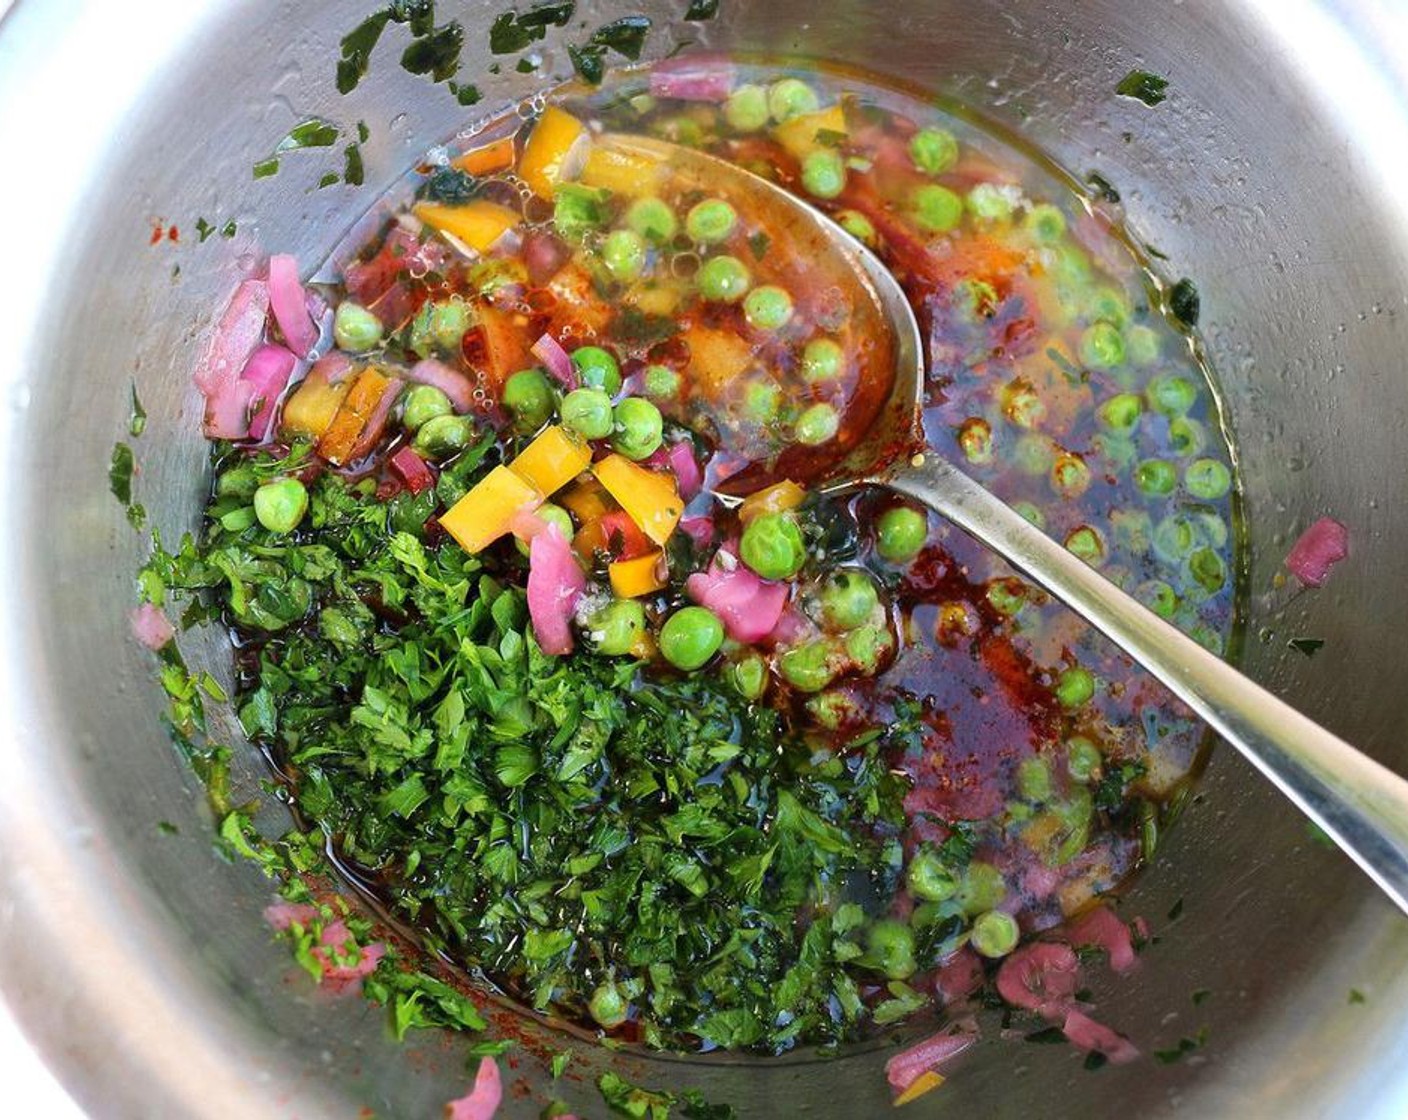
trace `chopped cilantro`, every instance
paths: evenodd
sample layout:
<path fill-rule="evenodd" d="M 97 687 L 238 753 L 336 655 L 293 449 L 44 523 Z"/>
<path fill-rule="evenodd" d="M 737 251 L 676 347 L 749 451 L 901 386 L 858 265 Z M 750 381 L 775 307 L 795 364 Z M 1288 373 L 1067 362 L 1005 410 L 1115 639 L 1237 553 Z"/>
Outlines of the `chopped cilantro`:
<path fill-rule="evenodd" d="M 1050 1026 L 1028 1034 L 1023 1037 L 1025 1042 L 1039 1044 L 1052 1044 L 1065 1043 L 1067 1039 L 1060 1027 Z"/>
<path fill-rule="evenodd" d="M 253 178 L 257 180 L 273 176 L 279 171 L 280 163 L 279 158 L 271 157 L 253 164 Z"/>
<path fill-rule="evenodd" d="M 114 446 L 111 458 L 109 473 L 110 490 L 120 503 L 129 507 L 132 502 L 132 481 L 135 465 L 135 457 L 130 447 L 126 443 L 118 442 Z"/>
<path fill-rule="evenodd" d="M 391 16 L 390 10 L 383 10 L 370 16 L 345 36 L 341 42 L 341 57 L 337 65 L 336 88 L 344 95 L 354 90 L 369 69 L 370 57 Z"/>
<path fill-rule="evenodd" d="M 455 20 L 412 40 L 401 56 L 401 67 L 410 73 L 420 75 L 429 75 L 434 82 L 446 81 L 454 76 L 459 68 L 464 35 L 462 26 Z"/>
<path fill-rule="evenodd" d="M 341 181 L 340 177 L 334 172 L 326 172 L 320 178 L 317 185 L 317 189 L 324 189 L 335 185 Z"/>
<path fill-rule="evenodd" d="M 1108 1059 L 1106 1055 L 1098 1051 L 1090 1051 L 1086 1056 L 1083 1062 L 1083 1068 L 1088 1071 L 1093 1071 L 1101 1069 L 1108 1064 Z"/>
<path fill-rule="evenodd" d="M 1174 1047 L 1153 1050 L 1153 1055 L 1158 1061 L 1164 1064 L 1171 1064 L 1179 1062 L 1186 1056 L 1205 1046 L 1208 1038 L 1208 1028 L 1204 1027 L 1191 1037 L 1186 1036 L 1180 1039 Z"/>
<path fill-rule="evenodd" d="M 755 260 L 762 260 L 772 240 L 766 232 L 759 230 L 748 236 L 749 249 Z"/>
<path fill-rule="evenodd" d="M 521 14 L 512 11 L 501 13 L 491 25 L 489 39 L 491 52 L 497 55 L 515 53 L 544 38 L 548 26 L 565 26 L 570 20 L 575 10 L 575 0 L 554 0 L 550 2 L 537 4 Z"/>
<path fill-rule="evenodd" d="M 233 238 L 237 231 L 237 223 L 232 219 L 223 226 L 220 231 L 222 237 L 228 239 Z"/>
<path fill-rule="evenodd" d="M 204 243 L 211 234 L 215 232 L 215 227 L 203 217 L 199 217 L 196 223 L 197 234 L 199 243 Z"/>
<path fill-rule="evenodd" d="M 1184 899 L 1181 897 L 1175 901 L 1170 909 L 1167 916 L 1170 922 L 1176 921 L 1182 915 L 1184 907 Z"/>
<path fill-rule="evenodd" d="M 1197 325 L 1200 313 L 1200 298 L 1198 290 L 1193 281 L 1184 277 L 1175 283 L 1169 292 L 1169 310 L 1175 320 L 1186 327 L 1191 328 Z"/>
<path fill-rule="evenodd" d="M 684 17 L 686 21 L 698 22 L 710 20 L 717 16 L 720 5 L 720 0 L 690 0 Z"/>
<path fill-rule="evenodd" d="M 147 421 L 147 414 L 139 398 L 135 382 L 132 382 L 130 391 L 129 433 L 134 438 L 140 437 L 144 432 Z"/>
<path fill-rule="evenodd" d="M 569 1051 L 562 1051 L 554 1054 L 551 1060 L 550 1069 L 551 1075 L 554 1080 L 561 1078 L 571 1061 L 573 1054 Z"/>
<path fill-rule="evenodd" d="M 1367 1002 L 1366 997 L 1363 992 L 1356 988 L 1351 988 L 1348 994 L 1348 1003 L 1352 1005 L 1363 1004 Z"/>
<path fill-rule="evenodd" d="M 1191 998 L 1194 1006 L 1200 1006 L 1213 995 L 1211 989 L 1197 989 L 1192 994 Z"/>
<path fill-rule="evenodd" d="M 350 185 L 359 186 L 363 184 L 365 176 L 364 166 L 359 144 L 354 143 L 347 146 L 344 153 L 345 159 L 343 181 Z"/>
<path fill-rule="evenodd" d="M 1118 204 L 1121 199 L 1120 194 L 1104 176 L 1097 172 L 1092 171 L 1087 173 L 1085 181 L 1095 199 L 1112 204 Z"/>
<path fill-rule="evenodd" d="M 603 25 L 594 32 L 589 41 L 591 46 L 610 48 L 633 62 L 640 58 L 651 23 L 648 17 L 637 15 L 622 17 Z"/>
<path fill-rule="evenodd" d="M 1313 657 L 1325 644 L 1324 639 L 1308 638 L 1293 638 L 1288 641 L 1288 647 L 1308 657 Z"/>
<path fill-rule="evenodd" d="M 462 106 L 472 106 L 481 100 L 482 94 L 476 85 L 468 83 L 459 84 L 452 81 L 447 85 L 451 92 Z"/>
<path fill-rule="evenodd" d="M 668 1120 L 671 1107 L 676 1103 L 677 1097 L 663 1091 L 653 1092 L 633 1084 L 610 1070 L 598 1077 L 597 1087 L 609 1109 L 615 1114 L 637 1120 Z"/>
<path fill-rule="evenodd" d="M 455 204 L 467 202 L 479 193 L 479 185 L 473 176 L 461 169 L 450 166 L 444 166 L 438 168 L 428 176 L 420 191 L 421 197 L 429 201 Z"/>
<path fill-rule="evenodd" d="M 1305 826 L 1307 835 L 1310 840 L 1319 846 L 1331 850 L 1335 850 L 1337 846 L 1332 838 L 1318 825 L 1312 821 L 1308 821 Z"/>
<path fill-rule="evenodd" d="M 288 151 L 318 147 L 329 147 L 334 145 L 340 137 L 340 129 L 330 122 L 316 117 L 295 125 L 275 147 L 275 155 Z"/>
<path fill-rule="evenodd" d="M 1116 86 L 1116 93 L 1121 96 L 1138 100 L 1151 108 L 1167 99 L 1166 91 L 1169 83 L 1166 78 L 1148 71 L 1135 69 L 1130 71 Z"/>
<path fill-rule="evenodd" d="M 604 77 L 605 68 L 604 61 L 604 49 L 599 47 L 578 47 L 569 45 L 568 52 L 575 71 L 582 80 L 594 85 L 600 84 Z"/>

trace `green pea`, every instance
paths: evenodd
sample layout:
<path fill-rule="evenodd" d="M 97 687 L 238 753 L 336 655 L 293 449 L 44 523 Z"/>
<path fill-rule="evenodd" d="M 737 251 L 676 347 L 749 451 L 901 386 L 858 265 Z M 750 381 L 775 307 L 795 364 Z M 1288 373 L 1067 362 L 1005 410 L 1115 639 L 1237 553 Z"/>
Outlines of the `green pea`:
<path fill-rule="evenodd" d="M 844 190 L 846 179 L 846 168 L 841 154 L 832 148 L 820 148 L 807 153 L 802 162 L 802 184 L 808 193 L 817 198 L 830 199 L 837 197 Z"/>
<path fill-rule="evenodd" d="M 718 651 L 722 644 L 724 636 L 723 626 L 718 617 L 704 607 L 688 606 L 676 611 L 666 620 L 659 633 L 660 652 L 670 664 L 684 671 L 694 671 L 706 664 Z"/>
<path fill-rule="evenodd" d="M 1220 549 L 1226 546 L 1229 534 L 1227 522 L 1216 512 L 1209 510 L 1203 510 L 1196 513 L 1196 520 L 1200 530 L 1201 537 L 1213 548 Z"/>
<path fill-rule="evenodd" d="M 1101 403 L 1096 412 L 1096 419 L 1102 428 L 1119 435 L 1127 435 L 1133 432 L 1138 425 L 1143 409 L 1142 399 L 1137 395 L 1132 393 L 1120 393 Z"/>
<path fill-rule="evenodd" d="M 958 442 L 968 462 L 981 465 L 992 461 L 994 449 L 991 425 L 982 417 L 970 417 L 963 422 L 958 431 Z"/>
<path fill-rule="evenodd" d="M 818 402 L 805 409 L 798 417 L 794 426 L 794 436 L 799 443 L 808 446 L 815 446 L 828 442 L 836 436 L 840 426 L 840 417 L 834 406 L 825 402 Z"/>
<path fill-rule="evenodd" d="M 1096 451 L 1103 459 L 1117 468 L 1127 467 L 1137 456 L 1137 448 L 1130 438 L 1106 432 L 1100 432 L 1095 435 L 1093 443 Z"/>
<path fill-rule="evenodd" d="M 846 232 L 866 246 L 873 247 L 878 239 L 877 233 L 873 224 L 865 215 L 856 210 L 846 209 L 834 215 L 834 219 Z"/>
<path fill-rule="evenodd" d="M 830 684 L 836 675 L 831 663 L 831 651 L 826 642 L 815 640 L 783 652 L 778 659 L 778 671 L 785 681 L 799 691 L 809 693 L 820 692 Z"/>
<path fill-rule="evenodd" d="M 572 352 L 571 358 L 574 369 L 582 386 L 599 389 L 614 397 L 620 391 L 622 383 L 619 364 L 612 353 L 598 346 L 582 346 Z"/>
<path fill-rule="evenodd" d="M 554 195 L 554 224 L 559 234 L 568 241 L 579 242 L 589 233 L 601 227 L 607 220 L 606 202 L 610 193 L 575 183 L 558 183 Z"/>
<path fill-rule="evenodd" d="M 433 304 L 428 302 L 423 304 L 413 318 L 407 337 L 407 345 L 420 359 L 428 358 L 435 351 L 435 344 L 431 329 L 431 323 L 433 312 Z"/>
<path fill-rule="evenodd" d="M 1017 501 L 1012 504 L 1012 509 L 1034 526 L 1040 529 L 1044 529 L 1046 525 L 1046 519 L 1044 513 L 1034 504 L 1029 501 Z"/>
<path fill-rule="evenodd" d="M 1185 484 L 1190 494 L 1202 500 L 1216 500 L 1222 498 L 1231 490 L 1231 472 L 1226 465 L 1217 460 L 1205 458 L 1191 463 L 1185 473 Z"/>
<path fill-rule="evenodd" d="M 1207 437 L 1204 426 L 1197 421 L 1184 416 L 1176 416 L 1169 421 L 1169 439 L 1170 449 L 1180 458 L 1188 458 L 1196 455 L 1204 449 Z"/>
<path fill-rule="evenodd" d="M 1083 524 L 1067 535 L 1064 544 L 1067 550 L 1089 565 L 1098 567 L 1106 558 L 1107 550 L 1104 538 L 1096 528 Z"/>
<path fill-rule="evenodd" d="M 588 1008 L 593 1019 L 605 1029 L 613 1029 L 625 1023 L 628 1017 L 628 1002 L 616 984 L 607 982 L 600 985 L 594 989 L 589 999 Z"/>
<path fill-rule="evenodd" d="M 351 353 L 361 353 L 371 350 L 381 343 L 384 331 L 383 325 L 374 313 L 352 301 L 344 301 L 338 305 L 334 318 L 334 339 L 337 347 Z"/>
<path fill-rule="evenodd" d="M 1129 304 L 1122 291 L 1112 286 L 1103 286 L 1095 289 L 1091 294 L 1086 304 L 1085 313 L 1090 320 L 1105 321 L 1122 331 L 1128 323 L 1130 312 Z"/>
<path fill-rule="evenodd" d="M 1148 551 L 1152 538 L 1152 519 L 1146 511 L 1135 509 L 1116 509 L 1110 515 L 1112 532 L 1118 547 L 1126 553 L 1141 554 Z"/>
<path fill-rule="evenodd" d="M 766 579 L 782 580 L 791 578 L 799 572 L 806 559 L 805 545 L 796 518 L 789 513 L 767 513 L 753 519 L 744 529 L 740 541 L 740 554 L 744 563 L 758 575 Z"/>
<path fill-rule="evenodd" d="M 751 276 L 747 268 L 738 258 L 728 255 L 721 255 L 709 259 L 700 267 L 695 278 L 701 294 L 708 300 L 731 303 L 736 302 L 742 298 L 750 286 Z"/>
<path fill-rule="evenodd" d="M 527 433 L 535 432 L 551 419 L 555 408 L 556 396 L 552 383 L 541 369 L 531 368 L 518 371 L 509 377 L 505 383 L 502 395 L 502 406 L 512 414 L 515 428 L 520 432 Z"/>
<path fill-rule="evenodd" d="M 816 383 L 836 380 L 843 374 L 845 366 L 845 355 L 839 344 L 829 338 L 819 338 L 808 342 L 803 351 L 801 363 L 801 372 L 803 379 L 809 383 Z"/>
<path fill-rule="evenodd" d="M 750 325 L 761 330 L 777 330 L 784 326 L 791 318 L 794 310 L 792 298 L 786 290 L 774 285 L 762 285 L 751 290 L 744 299 L 743 306 L 745 316 Z"/>
<path fill-rule="evenodd" d="M 1197 401 L 1199 394 L 1198 387 L 1188 379 L 1180 376 L 1173 375 L 1154 378 L 1145 389 L 1150 405 L 1154 410 L 1170 416 L 1186 414 Z"/>
<path fill-rule="evenodd" d="M 770 425 L 778 419 L 782 406 L 782 390 L 775 382 L 759 377 L 748 381 L 743 389 L 740 413 L 747 422 L 762 426 Z"/>
<path fill-rule="evenodd" d="M 1029 801 L 1044 802 L 1051 797 L 1053 790 L 1052 773 L 1046 759 L 1040 756 L 1033 756 L 1025 759 L 1019 764 L 1017 772 L 1017 785 L 1021 796 Z"/>
<path fill-rule="evenodd" d="M 849 631 L 867 622 L 879 604 L 879 596 L 874 582 L 865 572 L 855 569 L 844 569 L 831 575 L 822 586 L 819 597 L 822 622 L 835 631 Z"/>
<path fill-rule="evenodd" d="M 1066 741 L 1067 770 L 1071 778 L 1076 782 L 1087 783 L 1098 777 L 1103 765 L 1103 758 L 1097 746 L 1089 739 L 1083 736 L 1074 736 Z"/>
<path fill-rule="evenodd" d="M 1067 799 L 1054 805 L 1053 810 L 1060 827 L 1060 840 L 1055 849 L 1048 857 L 1047 863 L 1059 865 L 1067 863 L 1081 853 L 1088 843 L 1094 807 L 1092 795 L 1088 789 L 1077 786 L 1071 790 Z"/>
<path fill-rule="evenodd" d="M 586 439 L 593 440 L 607 438 L 612 432 L 614 420 L 611 398 L 604 390 L 590 388 L 579 388 L 567 394 L 560 405 L 560 414 L 563 425 Z"/>
<path fill-rule="evenodd" d="M 724 104 L 724 118 L 732 129 L 742 132 L 751 132 L 759 130 L 768 123 L 769 116 L 768 95 L 762 87 L 754 84 L 745 84 L 740 86 L 731 93 Z"/>
<path fill-rule="evenodd" d="M 1046 416 L 1047 408 L 1034 386 L 1024 378 L 1017 378 L 1003 386 L 1000 395 L 1000 406 L 1005 417 L 1016 426 L 1028 430 L 1032 430 L 1039 426 Z"/>
<path fill-rule="evenodd" d="M 914 897 L 923 901 L 942 902 L 952 898 L 959 890 L 959 883 L 951 870 L 937 854 L 927 847 L 917 852 L 906 868 L 906 883 L 909 893 Z"/>
<path fill-rule="evenodd" d="M 917 968 L 914 952 L 915 946 L 913 933 L 908 926 L 900 922 L 886 919 L 875 922 L 870 928 L 867 935 L 868 955 L 878 969 L 890 980 L 904 980 L 913 974 Z"/>
<path fill-rule="evenodd" d="M 927 184 L 915 189 L 911 200 L 914 218 L 919 227 L 926 232 L 941 233 L 950 231 L 958 226 L 963 216 L 964 204 L 961 197 L 947 188 L 937 184 Z"/>
<path fill-rule="evenodd" d="M 1160 358 L 1161 344 L 1158 334 L 1151 328 L 1142 324 L 1135 324 L 1127 328 L 1125 335 L 1126 348 L 1128 359 L 1134 365 L 1143 368 L 1150 366 Z"/>
<path fill-rule="evenodd" d="M 786 78 L 773 83 L 768 89 L 767 98 L 769 112 L 774 122 L 781 123 L 800 115 L 815 112 L 819 106 L 819 101 L 815 92 L 803 81 L 793 78 Z"/>
<path fill-rule="evenodd" d="M 539 519 L 558 528 L 565 540 L 570 543 L 573 539 L 575 531 L 571 516 L 566 509 L 553 503 L 543 503 L 534 512 Z M 527 557 L 531 554 L 531 544 L 521 539 L 515 539 L 515 545 L 520 554 Z"/>
<path fill-rule="evenodd" d="M 1057 207 L 1050 204 L 1038 204 L 1028 209 L 1024 219 L 1024 227 L 1038 243 L 1051 244 L 1057 242 L 1064 236 L 1066 229 L 1066 222 L 1063 212 Z"/>
<path fill-rule="evenodd" d="M 725 671 L 725 679 L 743 699 L 752 701 L 760 699 L 766 690 L 768 675 L 767 661 L 760 654 L 749 652 L 729 664 Z"/>
<path fill-rule="evenodd" d="M 263 483 L 253 494 L 253 505 L 256 518 L 263 527 L 272 533 L 281 534 L 292 533 L 302 521 L 308 509 L 309 499 L 307 490 L 302 482 L 294 478 L 285 478 Z"/>
<path fill-rule="evenodd" d="M 642 397 L 627 397 L 617 404 L 614 413 L 612 447 L 627 458 L 638 461 L 647 458 L 661 446 L 663 435 L 663 419 L 659 409 L 656 405 Z"/>
<path fill-rule="evenodd" d="M 988 222 L 1006 222 L 1012 218 L 1014 206 L 1010 191 L 996 184 L 986 182 L 975 185 L 968 194 L 966 204 L 968 211 L 981 221 Z"/>
<path fill-rule="evenodd" d="M 979 955 L 992 959 L 1004 957 L 1015 949 L 1020 939 L 1020 932 L 1017 921 L 1010 915 L 1001 911 L 991 910 L 980 914 L 975 918 L 970 935 L 970 944 Z"/>
<path fill-rule="evenodd" d="M 1135 590 L 1136 597 L 1154 613 L 1167 620 L 1172 618 L 1177 610 L 1179 600 L 1175 591 L 1167 582 L 1160 580 L 1150 580 L 1140 584 Z"/>
<path fill-rule="evenodd" d="M 649 242 L 658 245 L 672 241 L 678 230 L 678 221 L 670 206 L 657 197 L 644 197 L 634 201 L 625 213 L 627 227 Z"/>
<path fill-rule="evenodd" d="M 1089 467 L 1079 455 L 1069 452 L 1064 452 L 1055 458 L 1051 467 L 1050 482 L 1054 491 L 1063 498 L 1072 499 L 1084 493 L 1091 483 L 1091 473 Z"/>
<path fill-rule="evenodd" d="M 426 457 L 437 461 L 449 458 L 464 449 L 473 437 L 474 431 L 473 423 L 468 417 L 445 415 L 429 419 L 417 432 L 412 445 L 416 451 Z"/>
<path fill-rule="evenodd" d="M 994 908 L 1002 902 L 1007 893 L 1007 887 L 998 868 L 984 861 L 973 861 L 963 872 L 956 900 L 966 914 L 975 915 Z"/>
<path fill-rule="evenodd" d="M 1072 709 L 1080 707 L 1092 700 L 1095 693 L 1095 678 L 1088 670 L 1079 666 L 1072 666 L 1061 671 L 1056 681 L 1055 696 L 1063 708 Z"/>
<path fill-rule="evenodd" d="M 954 287 L 951 299 L 952 304 L 963 322 L 975 326 L 982 324 L 993 317 L 1001 300 L 993 285 L 983 280 L 969 277 L 962 280 Z"/>
<path fill-rule="evenodd" d="M 882 558 L 892 563 L 903 564 L 913 560 L 923 548 L 928 536 L 928 523 L 924 514 L 909 506 L 894 506 L 882 513 L 876 523 L 876 550 Z"/>
<path fill-rule="evenodd" d="M 1178 477 L 1176 468 L 1166 460 L 1150 459 L 1142 462 L 1136 467 L 1133 476 L 1137 488 L 1146 495 L 1153 497 L 1162 497 L 1172 493 L 1177 485 Z"/>
<path fill-rule="evenodd" d="M 617 229 L 608 234 L 602 243 L 601 250 L 602 260 L 608 272 L 618 281 L 629 282 L 639 278 L 644 270 L 646 259 L 646 244 L 641 235 L 630 229 Z"/>
<path fill-rule="evenodd" d="M 809 697 L 804 704 L 805 710 L 815 723 L 828 730 L 835 731 L 850 723 L 857 721 L 861 716 L 861 711 L 855 700 L 844 692 L 838 690 L 825 692 Z"/>
<path fill-rule="evenodd" d="M 223 471 L 217 479 L 215 492 L 218 497 L 236 497 L 248 499 L 252 498 L 259 485 L 259 478 L 252 466 L 240 465 Z"/>
<path fill-rule="evenodd" d="M 863 676 L 874 676 L 882 665 L 891 655 L 895 648 L 895 641 L 887 626 L 863 625 L 846 636 L 844 647 L 845 655 Z"/>
<path fill-rule="evenodd" d="M 1080 342 L 1080 359 L 1085 366 L 1098 370 L 1109 370 L 1120 366 L 1125 361 L 1125 348 L 1123 336 L 1114 324 L 1102 321 L 1094 324 L 1083 332 Z"/>
<path fill-rule="evenodd" d="M 646 395 L 657 400 L 672 400 L 679 395 L 682 382 L 679 373 L 670 367 L 659 364 L 651 364 L 644 372 L 642 384 Z"/>
<path fill-rule="evenodd" d="M 1019 580 L 1012 576 L 989 581 L 985 589 L 985 597 L 991 606 L 1001 614 L 1008 617 L 1016 616 L 1026 604 L 1028 597 L 1028 588 Z"/>
<path fill-rule="evenodd" d="M 909 148 L 911 159 L 918 170 L 931 175 L 937 175 L 949 171 L 957 164 L 959 156 L 959 145 L 957 140 L 949 131 L 933 128 L 925 128 L 917 132 L 911 137 Z"/>
<path fill-rule="evenodd" d="M 616 599 L 596 611 L 589 619 L 588 635 L 598 652 L 611 656 L 625 655 L 631 652 L 646 628 L 646 617 L 644 607 L 638 601 L 629 599 Z"/>
<path fill-rule="evenodd" d="M 470 307 L 463 301 L 457 297 L 434 304 L 429 323 L 429 330 L 436 345 L 442 352 L 453 353 L 461 348 L 463 337 L 470 327 L 472 319 Z"/>
<path fill-rule="evenodd" d="M 737 215 L 733 206 L 723 199 L 710 199 L 700 202 L 691 208 L 686 217 L 685 227 L 687 236 L 693 241 L 702 244 L 714 244 L 724 241 L 733 231 L 737 223 Z"/>
<path fill-rule="evenodd" d="M 1210 548 L 1203 547 L 1194 551 L 1189 559 L 1189 571 L 1196 582 L 1209 592 L 1217 592 L 1225 585 L 1227 578 L 1227 569 L 1225 563 L 1216 551 Z"/>

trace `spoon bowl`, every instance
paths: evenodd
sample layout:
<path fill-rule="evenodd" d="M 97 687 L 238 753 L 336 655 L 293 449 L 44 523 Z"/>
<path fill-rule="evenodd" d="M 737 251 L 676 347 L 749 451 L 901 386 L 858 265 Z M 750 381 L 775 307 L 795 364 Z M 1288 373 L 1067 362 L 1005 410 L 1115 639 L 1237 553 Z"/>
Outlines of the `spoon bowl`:
<path fill-rule="evenodd" d="M 789 246 L 805 247 L 810 267 L 826 270 L 842 285 L 857 322 L 886 331 L 893 367 L 882 373 L 883 394 L 859 395 L 862 408 L 847 410 L 839 436 L 820 453 L 755 464 L 728 478 L 724 493 L 741 494 L 783 476 L 837 493 L 865 486 L 882 486 L 926 505 L 988 547 L 1096 628 L 1174 693 L 1276 785 L 1408 914 L 1408 782 L 1295 710 L 1153 612 L 1046 535 L 942 456 L 924 447 L 919 415 L 927 374 L 918 321 L 900 283 L 872 252 L 819 210 L 774 183 L 726 161 L 665 141 L 610 135 L 602 140 L 676 168 L 717 192 L 749 198 L 749 207 L 787 231 Z"/>

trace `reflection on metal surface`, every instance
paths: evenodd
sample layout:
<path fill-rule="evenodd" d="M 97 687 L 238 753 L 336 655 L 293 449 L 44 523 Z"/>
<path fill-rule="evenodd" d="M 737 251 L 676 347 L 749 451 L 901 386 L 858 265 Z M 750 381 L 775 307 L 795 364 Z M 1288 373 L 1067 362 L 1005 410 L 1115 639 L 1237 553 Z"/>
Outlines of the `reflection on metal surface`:
<path fill-rule="evenodd" d="M 269 1116 L 430 1115 L 464 1088 L 462 1052 L 423 1047 L 416 1063 L 386 1037 L 379 1014 L 307 991 L 258 918 L 269 891 L 253 869 L 215 861 L 199 795 L 162 735 L 149 663 L 122 621 L 141 544 L 106 491 L 107 454 L 125 428 L 128 380 L 137 377 L 151 420 L 139 447 L 141 499 L 168 533 L 192 526 L 204 460 L 187 375 L 193 350 L 247 255 L 285 248 L 317 262 L 365 203 L 343 187 L 312 193 L 318 168 L 290 158 L 277 178 L 254 183 L 249 167 L 301 115 L 366 121 L 369 196 L 464 119 L 453 98 L 399 71 L 394 32 L 375 56 L 371 81 L 343 102 L 329 81 L 339 35 L 367 13 L 365 0 L 250 5 L 201 0 L 23 0 L 0 24 L 0 116 L 7 265 L 0 290 L 0 630 L 0 830 L 4 992 L 83 1104 L 107 1116 Z M 839 57 L 956 94 L 1046 148 L 1075 173 L 1096 169 L 1122 190 L 1134 229 L 1200 283 L 1212 363 L 1222 376 L 1244 459 L 1254 548 L 1252 592 L 1263 593 L 1296 531 L 1328 511 L 1350 524 L 1354 552 L 1325 591 L 1278 606 L 1256 600 L 1251 627 L 1274 635 L 1248 652 L 1247 668 L 1335 730 L 1403 769 L 1408 698 L 1399 681 L 1408 602 L 1383 592 L 1408 577 L 1407 529 L 1394 510 L 1408 479 L 1401 438 L 1408 415 L 1405 208 L 1394 161 L 1408 151 L 1408 114 L 1390 4 L 1361 8 L 1336 31 L 1338 6 L 1229 0 L 1092 0 L 1077 6 L 941 0 L 920 4 L 728 4 L 715 26 L 677 24 L 678 4 L 639 4 L 657 23 L 656 53 L 677 33 Z M 918 1117 L 958 1108 L 980 1115 L 1141 1115 L 1408 1115 L 1406 926 L 1342 860 L 1306 844 L 1299 820 L 1228 752 L 1221 753 L 1194 805 L 1126 906 L 1165 933 L 1129 984 L 1097 993 L 1110 1017 L 1148 1047 L 1209 1026 L 1209 1062 L 1084 1071 L 1061 1047 L 977 1048 L 942 1091 L 909 1108 Z M 641 1081 L 694 1086 L 748 1114 L 870 1115 L 889 1106 L 875 1053 L 826 1066 L 719 1068 L 659 1060 L 634 1070 Z M 198 217 L 239 219 L 240 236 L 199 245 L 146 245 L 153 219 L 192 225 Z M 1169 75 L 1171 98 L 1156 110 L 1110 96 L 1115 81 L 1134 64 Z M 512 72 L 482 83 L 488 113 L 535 79 Z M 469 67 L 488 62 L 481 20 L 467 18 Z M 1328 643 L 1314 662 L 1284 650 L 1286 639 L 1310 634 Z M 573 1084 L 568 1103 L 600 1115 L 593 1090 Z M 588 27 L 619 9 L 579 4 Z M 566 74 L 561 48 L 545 48 L 545 69 Z M 258 760 L 243 756 L 238 779 L 253 788 Z M 1170 931 L 1164 916 L 1181 896 L 1184 914 Z"/>

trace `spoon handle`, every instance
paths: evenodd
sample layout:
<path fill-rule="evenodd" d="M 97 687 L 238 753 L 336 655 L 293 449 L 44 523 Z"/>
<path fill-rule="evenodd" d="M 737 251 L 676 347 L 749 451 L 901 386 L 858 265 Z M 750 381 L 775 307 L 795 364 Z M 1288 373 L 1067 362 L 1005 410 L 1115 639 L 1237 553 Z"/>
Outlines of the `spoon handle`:
<path fill-rule="evenodd" d="M 1148 609 L 1055 542 L 943 458 L 931 452 L 872 481 L 921 501 L 980 541 L 1079 614 L 1148 670 L 1268 777 L 1369 874 L 1403 911 L 1408 912 L 1408 782 L 1296 711 Z"/>

